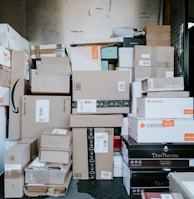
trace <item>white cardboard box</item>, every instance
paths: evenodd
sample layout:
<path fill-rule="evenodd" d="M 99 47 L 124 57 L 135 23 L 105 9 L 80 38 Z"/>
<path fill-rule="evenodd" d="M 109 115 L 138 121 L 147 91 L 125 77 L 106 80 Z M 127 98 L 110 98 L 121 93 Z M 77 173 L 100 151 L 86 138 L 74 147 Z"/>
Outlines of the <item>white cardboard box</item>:
<path fill-rule="evenodd" d="M 130 115 L 129 118 L 129 134 L 133 139 L 139 143 L 175 143 L 175 142 L 179 143 L 194 142 L 194 119 L 171 119 L 159 118 L 147 119 L 134 116 Z"/>
<path fill-rule="evenodd" d="M 138 117 L 149 118 L 193 118 L 193 112 L 194 106 L 193 108 L 194 103 L 194 99 L 193 97 L 179 98 L 152 98 L 144 97 L 146 98 L 139 97 L 141 98 L 137 98 L 137 115 Z"/>

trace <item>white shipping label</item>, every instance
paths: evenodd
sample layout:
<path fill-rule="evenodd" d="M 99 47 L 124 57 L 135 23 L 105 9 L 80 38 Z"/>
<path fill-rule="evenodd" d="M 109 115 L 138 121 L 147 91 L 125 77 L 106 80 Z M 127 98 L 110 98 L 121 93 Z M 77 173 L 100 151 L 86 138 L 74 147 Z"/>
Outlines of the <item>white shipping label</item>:
<path fill-rule="evenodd" d="M 141 54 L 141 58 L 146 59 L 151 59 L 151 54 L 149 54 L 145 53 L 147 54 L 143 53 Z"/>
<path fill-rule="evenodd" d="M 167 78 L 170 77 L 174 77 L 174 72 L 172 71 L 166 71 L 165 77 Z"/>
<path fill-rule="evenodd" d="M 151 61 L 149 60 L 139 60 L 139 64 L 137 65 L 142 66 L 151 66 Z"/>
<path fill-rule="evenodd" d="M 57 128 L 53 129 L 52 134 L 66 135 L 68 131 L 67 129 L 55 129 Z"/>
<path fill-rule="evenodd" d="M 108 133 L 102 132 L 104 133 L 95 133 L 94 142 L 94 149 L 95 153 L 108 153 Z"/>
<path fill-rule="evenodd" d="M 4 167 L 5 171 L 17 170 L 21 170 L 22 166 L 21 168 L 21 164 L 5 164 Z"/>
<path fill-rule="evenodd" d="M 125 91 L 125 82 L 119 81 L 118 84 L 118 91 L 123 91 L 121 92 Z"/>
<path fill-rule="evenodd" d="M 77 100 L 77 112 L 86 112 L 90 113 L 92 112 L 96 112 L 97 101 L 94 99 L 80 99 L 82 100 Z"/>
<path fill-rule="evenodd" d="M 106 179 L 111 179 L 112 173 L 113 172 L 107 171 L 102 171 L 101 174 L 101 178 Z"/>
<path fill-rule="evenodd" d="M 35 121 L 38 122 L 49 122 L 49 100 L 36 100 L 36 116 Z"/>
<path fill-rule="evenodd" d="M 172 195 L 170 194 L 161 194 L 160 197 L 161 195 L 161 199 L 173 199 Z"/>

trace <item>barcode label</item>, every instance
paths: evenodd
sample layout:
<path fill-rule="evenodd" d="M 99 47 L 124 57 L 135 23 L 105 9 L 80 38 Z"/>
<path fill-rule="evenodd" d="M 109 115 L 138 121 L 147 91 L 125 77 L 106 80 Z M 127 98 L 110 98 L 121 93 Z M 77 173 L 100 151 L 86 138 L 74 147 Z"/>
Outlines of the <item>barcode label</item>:
<path fill-rule="evenodd" d="M 112 172 L 108 171 L 102 171 L 101 174 L 101 178 L 106 179 L 111 179 L 111 178 L 112 174 L 111 176 Z"/>
<path fill-rule="evenodd" d="M 35 121 L 38 122 L 49 122 L 49 100 L 36 100 L 36 116 Z"/>
<path fill-rule="evenodd" d="M 78 100 L 77 103 L 77 111 L 80 112 L 91 112 L 89 113 L 94 112 L 94 113 L 96 112 L 97 102 L 95 99 L 85 99 L 81 100 Z"/>
<path fill-rule="evenodd" d="M 97 132 L 99 133 L 95 133 L 94 138 L 94 149 L 95 153 L 108 153 L 108 133 L 104 132 L 106 133 L 101 132 L 103 133 Z"/>
<path fill-rule="evenodd" d="M 161 199 L 173 199 L 173 198 L 171 194 L 161 194 Z"/>
<path fill-rule="evenodd" d="M 125 91 L 125 82 L 118 82 L 118 91 Z"/>

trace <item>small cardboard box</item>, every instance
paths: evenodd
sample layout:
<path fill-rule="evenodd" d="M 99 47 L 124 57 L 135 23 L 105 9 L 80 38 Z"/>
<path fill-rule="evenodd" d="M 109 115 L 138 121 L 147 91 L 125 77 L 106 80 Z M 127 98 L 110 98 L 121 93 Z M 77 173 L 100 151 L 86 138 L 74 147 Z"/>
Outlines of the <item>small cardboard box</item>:
<path fill-rule="evenodd" d="M 172 77 L 168 78 L 147 78 L 142 80 L 142 91 L 143 93 L 153 91 L 183 91 L 184 89 L 184 81 L 183 77 Z"/>
<path fill-rule="evenodd" d="M 102 46 L 100 49 L 101 55 L 101 59 L 118 59 L 118 46 Z"/>
<path fill-rule="evenodd" d="M 113 113 L 118 114 L 122 113 L 125 114 L 129 113 L 129 80 L 128 82 L 129 75 L 127 71 L 120 71 L 114 70 L 116 71 L 74 71 L 72 75 L 73 82 L 72 85 L 73 89 L 72 94 L 73 101 L 72 114 L 104 114 Z"/>
<path fill-rule="evenodd" d="M 129 134 L 136 142 L 141 143 L 172 143 L 181 143 L 194 142 L 194 119 L 184 119 L 186 118 L 181 119 L 181 118 L 176 119 L 154 118 L 151 119 L 141 118 L 134 115 L 130 115 L 129 118 Z"/>
<path fill-rule="evenodd" d="M 72 146 L 69 148 L 64 149 L 52 148 L 48 148 L 50 147 L 45 148 L 41 147 L 39 152 L 40 162 L 47 163 L 54 163 L 69 164 L 71 160 L 72 154 Z"/>
<path fill-rule="evenodd" d="M 194 110 L 193 103 L 194 105 L 194 98 L 192 97 L 180 98 L 176 97 L 178 98 L 156 98 L 140 97 L 142 98 L 137 98 L 137 115 L 138 117 L 149 118 L 193 118 Z"/>
<path fill-rule="evenodd" d="M 185 199 L 193 199 L 194 197 L 194 191 L 193 187 L 194 183 L 194 172 L 172 172 L 170 173 L 169 184 L 169 190 L 173 192 L 177 192 L 181 193 L 184 198 Z"/>
<path fill-rule="evenodd" d="M 69 162 L 69 164 L 61 164 L 45 163 L 41 163 L 39 159 L 39 157 L 38 157 L 32 161 L 29 166 L 25 168 L 25 183 L 27 184 L 31 183 L 29 184 L 64 184 L 68 173 L 70 170 L 72 163 L 72 161 Z"/>
<path fill-rule="evenodd" d="M 40 147 L 46 148 L 44 147 L 54 148 L 63 149 L 70 148 L 72 143 L 72 131 L 66 130 L 68 129 L 53 128 L 49 128 L 42 132 L 41 137 Z"/>

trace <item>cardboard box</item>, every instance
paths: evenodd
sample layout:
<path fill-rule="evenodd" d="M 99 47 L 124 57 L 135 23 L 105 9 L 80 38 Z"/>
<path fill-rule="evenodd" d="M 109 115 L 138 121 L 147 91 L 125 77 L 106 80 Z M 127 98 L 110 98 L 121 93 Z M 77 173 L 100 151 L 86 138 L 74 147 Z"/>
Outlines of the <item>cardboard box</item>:
<path fill-rule="evenodd" d="M 169 183 L 169 187 L 170 191 L 174 192 L 178 192 L 181 193 L 184 198 L 185 199 L 193 199 L 194 197 L 194 191 L 193 187 L 194 183 L 194 173 L 192 172 L 171 172 L 170 174 Z"/>
<path fill-rule="evenodd" d="M 132 47 L 119 47 L 118 50 L 119 56 L 118 63 L 119 67 L 133 67 L 134 65 L 134 48 Z"/>
<path fill-rule="evenodd" d="M 7 198 L 23 198 L 24 194 L 24 175 L 21 175 L 16 178 L 4 178 L 4 197 Z"/>
<path fill-rule="evenodd" d="M 138 117 L 149 118 L 194 118 L 194 98 L 192 97 L 180 98 L 176 97 L 178 98 L 150 98 L 146 97 L 144 98 L 140 97 L 142 98 L 137 98 L 137 113 L 136 113 Z"/>
<path fill-rule="evenodd" d="M 122 126 L 122 122 L 123 116 L 122 114 L 117 114 L 99 115 L 79 115 L 71 114 L 70 117 L 70 127 L 90 127 L 120 127 Z"/>
<path fill-rule="evenodd" d="M 72 178 L 72 172 L 70 171 L 67 176 L 65 183 L 62 185 L 54 185 L 50 184 L 46 185 L 42 184 L 26 184 L 24 187 L 24 192 L 26 196 L 33 197 L 44 196 L 55 197 L 62 196 L 62 197 L 66 195 L 68 191 L 69 186 Z"/>
<path fill-rule="evenodd" d="M 113 146 L 114 128 L 72 128 L 73 134 L 73 179 L 86 179 L 109 180 L 113 179 Z"/>
<path fill-rule="evenodd" d="M 194 129 L 194 119 L 184 119 L 180 118 L 176 119 L 155 118 L 149 119 L 142 118 L 130 115 L 129 118 L 129 134 L 133 139 L 139 143 L 161 143 L 165 142 L 169 143 L 194 142 L 194 133 L 193 135 Z"/>
<path fill-rule="evenodd" d="M 47 64 L 56 65 L 54 64 L 59 65 L 63 65 L 68 66 L 70 65 L 70 61 L 69 57 L 65 56 L 66 57 L 42 57 L 41 60 L 41 64 Z"/>
<path fill-rule="evenodd" d="M 11 67 L 11 51 L 7 49 L 1 45 L 1 41 L 0 43 L 0 65 L 7 66 L 7 67 Z M 1 23 L 0 25 L 1 27 Z M 1 36 L 0 39 L 1 40 Z"/>
<path fill-rule="evenodd" d="M 174 47 L 170 46 L 151 46 L 141 45 L 137 45 L 135 46 L 134 47 L 134 56 L 135 66 L 144 66 L 161 67 L 174 67 Z"/>
<path fill-rule="evenodd" d="M 41 138 L 40 147 L 47 148 L 45 147 L 54 148 L 63 149 L 70 148 L 72 143 L 72 131 L 66 129 L 58 128 L 49 128 L 47 129 L 41 133 Z"/>
<path fill-rule="evenodd" d="M 0 66 L 0 85 L 6 87 L 10 88 L 11 86 L 11 68 L 4 66 Z"/>
<path fill-rule="evenodd" d="M 72 163 L 72 161 L 71 160 L 69 164 L 59 164 L 45 163 L 41 163 L 39 159 L 39 157 L 38 157 L 32 161 L 29 166 L 25 168 L 25 183 L 28 184 L 57 184 L 64 184 L 68 173 L 70 170 Z"/>
<path fill-rule="evenodd" d="M 122 71 L 128 71 L 129 77 L 129 83 L 133 82 L 132 81 L 132 67 L 127 67 L 129 68 L 123 67 L 116 67 L 115 70 Z"/>
<path fill-rule="evenodd" d="M 72 155 L 72 146 L 69 148 L 64 149 L 54 148 L 49 148 L 49 146 L 46 148 L 41 147 L 39 152 L 40 162 L 46 163 L 49 162 L 47 163 L 52 163 L 69 164 L 70 163 Z"/>
<path fill-rule="evenodd" d="M 102 46 L 100 49 L 101 55 L 101 59 L 118 59 L 118 46 Z"/>
<path fill-rule="evenodd" d="M 113 158 L 113 162 L 114 168 L 113 173 L 113 177 L 123 177 L 122 166 L 122 156 L 120 155 L 114 155 Z"/>
<path fill-rule="evenodd" d="M 30 54 L 30 42 L 28 41 L 24 38 L 12 27 L 9 24 L 5 23 L 1 23 L 0 26 L 0 45 L 10 50 L 23 50 L 27 53 Z"/>
<path fill-rule="evenodd" d="M 42 75 L 36 74 L 38 75 L 33 75 L 31 81 L 31 92 L 34 94 L 69 94 L 70 92 L 70 75 Z"/>
<path fill-rule="evenodd" d="M 73 86 L 72 93 L 73 99 L 72 114 L 103 114 L 116 113 L 120 114 L 121 113 L 125 114 L 129 113 L 129 84 L 128 80 L 129 76 L 127 71 L 74 71 L 72 75 L 73 82 L 72 88 Z"/>
<path fill-rule="evenodd" d="M 6 87 L 0 86 L 0 106 L 9 106 L 10 104 L 10 88 Z"/>
<path fill-rule="evenodd" d="M 183 91 L 184 89 L 184 81 L 183 77 L 173 77 L 169 78 L 147 78 L 143 80 L 142 81 L 142 92 L 158 91 Z"/>
<path fill-rule="evenodd" d="M 100 71 L 101 69 L 101 62 L 100 47 L 102 46 L 96 45 L 90 45 L 88 46 L 77 46 L 71 47 L 71 61 L 72 71 Z"/>
<path fill-rule="evenodd" d="M 152 92 L 142 93 L 142 97 L 157 97 L 155 98 L 160 97 L 171 97 L 169 98 L 174 97 L 174 98 L 179 97 L 177 98 L 181 97 L 186 98 L 184 97 L 189 97 L 190 95 L 189 91 L 152 91 L 154 92 L 150 91 Z"/>
<path fill-rule="evenodd" d="M 41 59 L 43 57 L 64 57 L 66 55 L 65 52 L 65 45 L 63 44 L 46 44 L 44 45 L 31 45 L 31 58 L 34 59 Z"/>
<path fill-rule="evenodd" d="M 22 138 L 37 138 L 40 142 L 40 137 L 42 132 L 46 129 L 50 127 L 53 128 L 65 128 L 69 129 L 70 125 L 71 102 L 71 96 L 60 96 L 38 95 L 24 95 L 22 98 L 22 129 L 21 134 L 22 132 Z"/>
<path fill-rule="evenodd" d="M 0 175 L 3 174 L 4 170 L 4 159 L 5 147 L 6 135 L 7 125 L 6 127 L 7 123 L 7 110 L 5 106 L 0 106 Z"/>
<path fill-rule="evenodd" d="M 12 51 L 12 59 L 11 78 L 11 85 L 10 96 L 11 96 L 10 100 L 9 119 L 9 124 L 8 139 L 11 140 L 20 140 L 21 138 L 21 118 L 22 114 L 21 109 L 21 102 L 22 96 L 28 92 L 29 86 L 29 82 L 25 79 L 24 72 L 26 64 L 28 60 L 28 55 L 23 51 Z"/>

